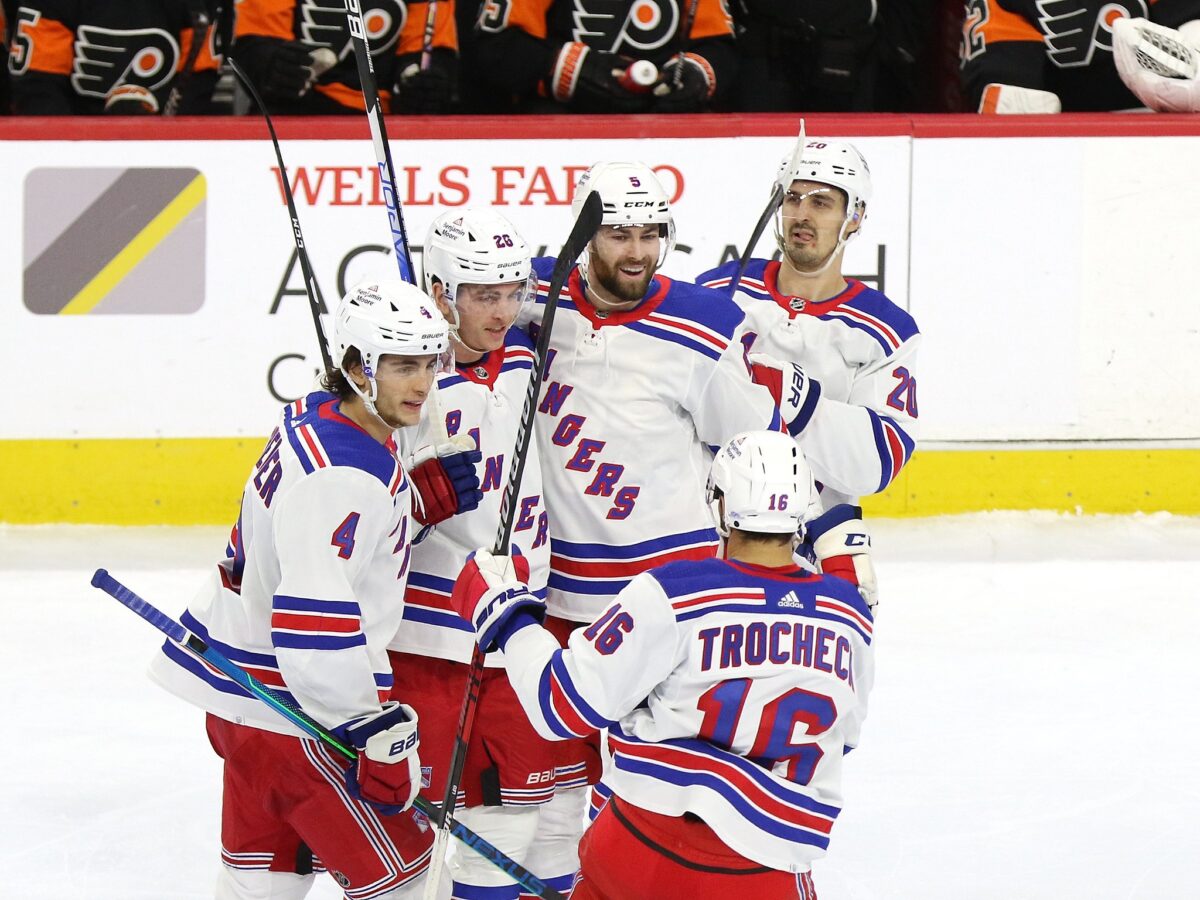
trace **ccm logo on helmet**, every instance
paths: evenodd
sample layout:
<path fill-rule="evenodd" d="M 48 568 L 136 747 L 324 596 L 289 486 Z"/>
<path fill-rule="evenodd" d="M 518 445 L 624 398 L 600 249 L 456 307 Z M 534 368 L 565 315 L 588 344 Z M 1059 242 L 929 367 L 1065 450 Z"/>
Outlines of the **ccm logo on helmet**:
<path fill-rule="evenodd" d="M 627 208 L 633 208 L 652 207 L 656 205 L 655 201 L 630 201 L 623 204 Z"/>

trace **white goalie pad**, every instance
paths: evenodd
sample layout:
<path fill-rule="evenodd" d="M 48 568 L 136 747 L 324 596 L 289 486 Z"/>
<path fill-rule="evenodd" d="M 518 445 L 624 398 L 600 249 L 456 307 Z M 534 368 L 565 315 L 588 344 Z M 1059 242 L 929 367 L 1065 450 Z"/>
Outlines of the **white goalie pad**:
<path fill-rule="evenodd" d="M 1127 87 L 1150 109 L 1161 112 L 1200 112 L 1200 53 L 1181 31 L 1161 26 L 1142 18 L 1130 19 L 1122 18 L 1113 23 L 1113 49 L 1117 70 Z"/>

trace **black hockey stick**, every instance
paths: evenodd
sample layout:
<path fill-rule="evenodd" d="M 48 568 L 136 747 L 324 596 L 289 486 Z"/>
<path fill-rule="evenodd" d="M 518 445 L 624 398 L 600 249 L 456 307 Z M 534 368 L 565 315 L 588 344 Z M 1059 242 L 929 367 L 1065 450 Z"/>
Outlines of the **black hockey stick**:
<path fill-rule="evenodd" d="M 260 682 L 217 650 L 112 577 L 105 569 L 97 569 L 90 584 L 107 593 L 165 634 L 168 638 L 191 652 L 233 680 L 250 696 L 263 702 L 307 734 L 331 747 L 348 760 L 357 759 L 357 753 L 291 701 Z M 450 832 L 467 846 L 494 863 L 528 891 L 544 900 L 564 900 L 561 894 L 549 887 L 522 866 L 463 824 L 451 819 Z M 437 815 L 437 809 L 426 799 L 418 794 L 413 806 L 432 819 Z"/>
<path fill-rule="evenodd" d="M 500 522 L 492 553 L 506 555 L 509 551 L 518 494 L 527 458 L 540 387 L 544 378 L 551 332 L 559 298 L 568 276 L 578 258 L 601 225 L 604 206 L 598 193 L 592 192 L 587 198 L 555 262 L 535 350 L 536 362 L 530 377 L 518 430 L 510 474 L 501 499 Z M 447 837 L 447 823 L 455 806 L 465 764 L 484 670 L 485 655 L 476 643 L 468 668 L 467 686 L 449 767 L 440 823 L 434 847 L 434 862 L 439 861 L 444 854 Z M 431 874 L 426 893 L 428 899 L 436 890 L 436 882 Z"/>
<path fill-rule="evenodd" d="M 690 33 L 695 23 L 699 0 L 691 0 L 685 17 L 680 24 L 680 48 L 676 60 L 677 64 L 673 79 L 674 90 L 678 90 L 682 87 L 683 77 L 683 68 L 688 46 L 690 42 Z"/>
<path fill-rule="evenodd" d="M 247 75 L 232 57 L 226 57 L 232 71 L 253 99 L 265 119 L 278 163 L 279 172 L 292 225 L 293 236 L 309 302 L 310 309 L 317 336 L 325 372 L 333 368 L 332 363 L 320 317 L 325 310 L 320 291 L 306 250 L 292 191 L 276 133 L 266 106 Z"/>
<path fill-rule="evenodd" d="M 728 289 L 729 298 L 734 297 L 741 279 L 744 274 L 750 259 L 768 223 L 779 209 L 787 191 L 781 184 L 776 184 L 772 191 L 770 198 L 755 226 L 739 260 L 738 267 Z M 806 142 L 805 121 L 801 119 L 799 134 L 789 165 L 792 171 L 798 166 Z"/>
<path fill-rule="evenodd" d="M 410 253 L 407 233 L 397 193 L 397 181 L 389 147 L 372 60 L 359 0 L 345 0 L 348 22 L 366 111 L 371 131 L 382 192 L 388 212 L 394 250 L 401 277 L 412 285 L 417 283 Z"/>
<path fill-rule="evenodd" d="M 184 92 L 190 82 L 195 66 L 204 43 L 207 39 L 210 20 L 208 13 L 202 2 L 192 0 L 188 4 L 190 8 L 190 21 L 192 33 L 191 44 L 181 69 L 175 77 L 163 109 L 163 115 L 167 117 L 175 116 L 182 101 Z"/>

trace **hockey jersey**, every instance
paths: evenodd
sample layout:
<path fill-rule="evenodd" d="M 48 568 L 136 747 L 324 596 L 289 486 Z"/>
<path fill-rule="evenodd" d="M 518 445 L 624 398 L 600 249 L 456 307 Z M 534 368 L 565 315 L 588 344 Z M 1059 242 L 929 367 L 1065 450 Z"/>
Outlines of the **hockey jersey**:
<path fill-rule="evenodd" d="M 523 332 L 515 328 L 506 335 L 505 346 L 472 363 L 457 364 L 456 371 L 439 375 L 437 389 L 448 435 L 471 435 L 484 457 L 478 467 L 483 498 L 477 509 L 451 517 L 435 527 L 414 549 L 405 598 L 404 624 L 390 647 L 394 650 L 468 663 L 475 644 L 475 631 L 450 606 L 449 599 L 456 579 L 471 552 L 482 546 L 493 546 L 500 520 L 500 502 L 510 475 L 519 424 L 535 359 L 533 344 Z M 549 522 L 543 498 L 541 469 L 537 442 L 531 441 L 516 502 L 512 539 L 530 563 L 530 588 L 540 597 L 545 598 L 550 555 Z M 416 447 L 437 443 L 433 429 L 423 423 L 414 442 Z M 501 666 L 497 653 L 487 657 L 488 666 Z"/>
<path fill-rule="evenodd" d="M 985 87 L 991 82 L 1053 92 L 1059 96 L 1063 111 L 1121 110 L 1142 107 L 1141 102 L 1128 90 L 1118 74 L 1112 52 L 1112 22 L 1121 17 L 1141 17 L 1172 29 L 1200 17 L 1200 0 L 967 0 L 960 49 L 963 83 L 969 110 L 991 111 L 980 107 Z"/>
<path fill-rule="evenodd" d="M 244 55 L 257 52 L 256 40 L 263 38 L 301 42 L 313 48 L 326 47 L 338 55 L 338 63 L 319 78 L 308 95 L 285 107 L 280 102 L 272 105 L 293 113 L 365 110 L 356 60 L 353 50 L 345 0 L 239 0 L 235 33 L 237 46 Z M 360 5 L 380 95 L 381 109 L 390 111 L 391 89 L 402 66 L 397 66 L 397 58 L 415 61 L 421 53 L 428 3 L 402 0 L 362 0 Z M 453 0 L 440 0 L 434 9 L 435 23 L 432 44 L 434 48 L 457 52 L 457 36 Z"/>
<path fill-rule="evenodd" d="M 400 627 L 412 532 L 410 483 L 393 453 L 340 413 L 340 401 L 331 394 L 316 392 L 287 406 L 246 484 L 239 517 L 225 555 L 180 620 L 184 627 L 215 647 L 263 683 L 282 692 L 323 725 L 333 728 L 356 716 L 378 712 L 390 693 L 393 681 L 386 648 Z M 152 677 L 173 693 L 227 720 L 285 734 L 304 735 L 226 677 L 169 640 L 151 666 Z"/>
<path fill-rule="evenodd" d="M 136 85 L 152 92 L 163 110 L 177 77 L 191 59 L 198 13 L 205 15 L 209 23 L 202 34 L 179 107 L 181 113 L 207 112 L 219 65 L 216 29 L 234 0 L 28 0 L 21 0 L 12 19 L 8 65 L 11 76 L 14 113 L 28 115 L 102 114 L 108 94 L 121 85 Z"/>
<path fill-rule="evenodd" d="M 542 628 L 525 627 L 510 637 L 503 652 L 509 678 L 534 727 L 546 738 L 564 740 L 607 727 L 613 756 L 604 778 L 612 793 L 637 806 L 668 816 L 698 815 L 728 846 L 747 858 L 775 869 L 803 873 L 828 847 L 830 831 L 842 805 L 841 776 L 843 754 L 857 745 L 873 680 L 872 613 L 850 582 L 789 567 L 775 569 L 713 559 L 674 563 L 637 576 L 589 627 L 573 632 L 565 650 Z"/>
<path fill-rule="evenodd" d="M 914 319 L 879 292 L 851 278 L 841 294 L 816 303 L 782 295 L 778 289 L 779 262 L 753 258 L 741 278 L 734 299 L 746 313 L 745 338 L 749 349 L 799 364 L 822 387 L 816 409 L 806 428 L 797 436 L 816 479 L 821 485 L 825 508 L 884 490 L 896 477 L 915 451 L 918 423 L 916 357 L 920 336 Z M 734 261 L 700 275 L 697 282 L 726 293 L 739 265 Z"/>
<path fill-rule="evenodd" d="M 715 552 L 717 536 L 703 495 L 713 450 L 741 431 L 779 428 L 779 413 L 767 389 L 751 382 L 739 337 L 744 316 L 735 304 L 708 289 L 656 275 L 642 304 L 628 312 L 601 312 L 586 300 L 578 268 L 571 273 L 553 322 L 548 367 L 535 420 L 552 541 L 547 604 L 552 614 L 574 621 L 591 621 L 634 575 L 672 560 L 705 558 Z M 539 297 L 533 313 L 540 316 L 555 259 L 539 258 L 532 263 L 539 278 Z"/>

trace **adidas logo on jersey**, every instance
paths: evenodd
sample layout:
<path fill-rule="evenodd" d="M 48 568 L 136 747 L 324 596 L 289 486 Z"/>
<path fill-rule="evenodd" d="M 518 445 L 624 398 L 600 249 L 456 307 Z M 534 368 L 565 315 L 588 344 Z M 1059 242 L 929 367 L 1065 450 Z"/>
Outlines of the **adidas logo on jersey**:
<path fill-rule="evenodd" d="M 804 605 L 794 590 L 783 596 L 779 601 L 777 605 L 781 607 L 800 608 Z"/>

